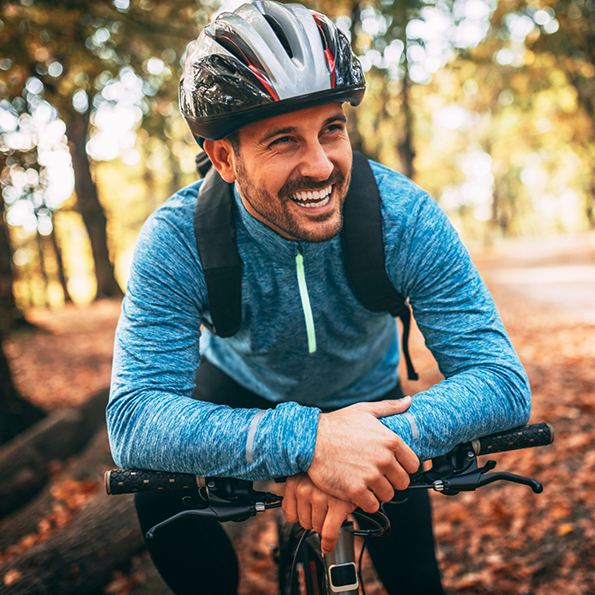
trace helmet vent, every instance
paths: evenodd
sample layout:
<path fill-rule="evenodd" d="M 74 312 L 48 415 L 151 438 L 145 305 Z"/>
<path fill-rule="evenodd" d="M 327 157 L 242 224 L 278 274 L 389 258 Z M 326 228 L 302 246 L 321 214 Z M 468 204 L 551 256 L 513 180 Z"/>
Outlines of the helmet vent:
<path fill-rule="evenodd" d="M 232 40 L 225 36 L 217 36 L 217 42 L 231 54 L 245 65 L 249 67 L 249 61 L 239 47 Z"/>
<path fill-rule="evenodd" d="M 291 46 L 287 37 L 280 24 L 270 15 L 264 13 L 264 17 L 275 34 L 290 58 L 293 58 L 293 52 Z"/>

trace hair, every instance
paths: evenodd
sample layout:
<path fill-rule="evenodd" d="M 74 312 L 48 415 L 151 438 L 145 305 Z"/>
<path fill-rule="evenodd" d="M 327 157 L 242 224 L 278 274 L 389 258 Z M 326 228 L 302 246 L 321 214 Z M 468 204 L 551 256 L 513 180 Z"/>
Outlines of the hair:
<path fill-rule="evenodd" d="M 224 137 L 225 140 L 229 142 L 232 147 L 235 156 L 239 156 L 240 149 L 239 134 L 239 129 Z"/>

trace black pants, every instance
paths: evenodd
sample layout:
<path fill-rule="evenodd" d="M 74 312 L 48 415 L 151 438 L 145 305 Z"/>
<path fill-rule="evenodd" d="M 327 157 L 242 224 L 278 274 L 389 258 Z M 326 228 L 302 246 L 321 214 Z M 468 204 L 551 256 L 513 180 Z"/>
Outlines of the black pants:
<path fill-rule="evenodd" d="M 212 519 L 190 517 L 182 522 L 174 523 L 161 530 L 155 541 L 148 544 L 152 559 L 164 580 L 176 595 L 236 595 L 239 579 L 238 562 L 229 538 L 220 524 Z M 413 490 L 407 503 L 387 506 L 386 511 L 391 523 L 390 535 L 368 539 L 368 549 L 379 577 L 390 595 L 443 595 L 434 549 L 430 504 L 427 491 Z M 234 407 L 255 408 L 271 408 L 271 403 L 237 384 L 217 368 L 203 359 L 197 374 L 197 388 L 193 398 Z M 173 491 L 136 494 L 135 503 L 143 535 L 152 526 L 183 510 L 180 496 Z M 393 399 L 403 397 L 398 387 L 382 398 Z"/>

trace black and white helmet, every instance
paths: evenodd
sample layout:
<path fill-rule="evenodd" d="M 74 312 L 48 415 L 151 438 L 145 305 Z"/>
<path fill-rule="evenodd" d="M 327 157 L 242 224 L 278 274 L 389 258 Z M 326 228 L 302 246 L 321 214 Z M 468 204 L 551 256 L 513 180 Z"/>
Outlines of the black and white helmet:
<path fill-rule="evenodd" d="M 189 46 L 180 84 L 180 110 L 196 139 L 219 139 L 252 122 L 297 110 L 327 103 L 349 101 L 353 106 L 361 103 L 365 90 L 365 79 L 360 62 L 353 53 L 346 37 L 326 16 L 298 4 L 284 4 L 266 0 L 242 5 L 232 13 L 222 13 L 201 32 L 197 40 Z"/>

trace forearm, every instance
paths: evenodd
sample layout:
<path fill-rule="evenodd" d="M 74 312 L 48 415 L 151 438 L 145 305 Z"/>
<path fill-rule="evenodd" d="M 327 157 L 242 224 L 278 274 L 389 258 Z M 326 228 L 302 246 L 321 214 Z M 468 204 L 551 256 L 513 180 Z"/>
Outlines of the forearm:
<path fill-rule="evenodd" d="M 121 468 L 130 467 L 187 472 L 202 476 L 230 476 L 253 480 L 292 475 L 308 468 L 313 455 L 319 410 L 292 403 L 282 404 L 271 410 L 264 410 L 255 422 L 256 409 L 234 409 L 162 392 L 146 390 L 113 394 L 107 412 L 109 438 L 114 460 Z"/>
<path fill-rule="evenodd" d="M 381 421 L 400 436 L 423 461 L 451 450 L 455 445 L 491 433 L 525 424 L 530 417 L 530 391 L 528 381 L 520 365 L 515 369 L 493 365 L 473 368 L 452 376 L 429 389 L 415 396 L 408 412 L 411 417 L 400 415 L 384 418 Z"/>

